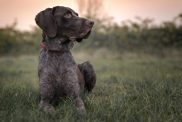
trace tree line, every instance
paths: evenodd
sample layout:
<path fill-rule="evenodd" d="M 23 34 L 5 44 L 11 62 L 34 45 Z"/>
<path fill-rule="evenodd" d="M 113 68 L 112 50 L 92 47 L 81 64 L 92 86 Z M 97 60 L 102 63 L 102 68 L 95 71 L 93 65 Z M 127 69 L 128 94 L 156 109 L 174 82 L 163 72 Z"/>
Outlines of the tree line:
<path fill-rule="evenodd" d="M 150 19 L 142 19 L 138 16 L 136 21 L 132 21 L 130 20 L 121 22 L 120 24 L 112 22 L 108 19 L 102 20 L 104 19 L 95 19 L 95 23 L 96 23 L 90 36 L 87 40 L 83 40 L 82 44 L 75 47 L 75 50 L 103 48 L 107 49 L 111 51 L 119 52 L 126 51 L 152 51 L 169 49 L 173 49 L 180 50 L 182 47 L 182 14 L 180 14 L 170 21 L 161 22 L 160 24 L 156 24 Z M 41 41 L 41 31 L 38 27 L 34 27 L 29 31 L 21 31 L 16 28 L 16 22 L 8 26 L 0 28 L 0 54 L 18 54 L 37 53 L 39 50 L 39 44 Z"/>

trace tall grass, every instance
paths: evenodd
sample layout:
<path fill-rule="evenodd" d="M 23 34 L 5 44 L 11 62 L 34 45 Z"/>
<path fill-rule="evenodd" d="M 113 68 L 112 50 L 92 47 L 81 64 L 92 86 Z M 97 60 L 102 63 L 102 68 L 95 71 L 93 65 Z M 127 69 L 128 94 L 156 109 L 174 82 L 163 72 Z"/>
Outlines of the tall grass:
<path fill-rule="evenodd" d="M 129 122 L 175 122 L 182 121 L 182 58 L 176 57 L 170 58 L 172 57 L 159 58 L 148 56 L 141 57 L 137 55 L 131 56 L 126 55 L 124 56 L 110 58 L 99 55 L 93 55 L 81 53 L 75 55 L 78 64 L 88 59 L 93 64 L 97 74 L 97 83 L 92 93 L 88 95 L 83 95 L 83 99 L 85 103 L 87 111 L 87 116 L 83 117 L 78 116 L 70 99 L 62 100 L 56 108 L 57 113 L 54 117 L 38 110 L 38 94 L 39 90 L 38 87 L 37 66 L 38 56 L 34 56 L 2 57 L 0 59 L 0 122 L 53 122 L 51 121 L 59 122 L 77 121 L 90 122 L 99 122 L 103 121 L 110 122 L 118 122 L 122 121 Z"/>

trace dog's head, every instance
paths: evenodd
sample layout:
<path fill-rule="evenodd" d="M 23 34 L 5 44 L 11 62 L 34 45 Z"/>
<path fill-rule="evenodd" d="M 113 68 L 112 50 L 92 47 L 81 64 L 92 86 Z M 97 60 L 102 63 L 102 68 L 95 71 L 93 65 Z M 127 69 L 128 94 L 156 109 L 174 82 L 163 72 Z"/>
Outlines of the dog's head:
<path fill-rule="evenodd" d="M 56 6 L 56 7 L 46 9 L 37 14 L 35 20 L 37 24 L 49 38 L 57 38 L 61 37 L 65 38 L 69 40 L 74 40 L 78 42 L 79 42 L 83 39 L 88 37 L 94 24 L 94 22 L 90 20 L 83 18 L 79 17 L 77 13 L 71 9 L 67 7 L 60 6 Z"/>

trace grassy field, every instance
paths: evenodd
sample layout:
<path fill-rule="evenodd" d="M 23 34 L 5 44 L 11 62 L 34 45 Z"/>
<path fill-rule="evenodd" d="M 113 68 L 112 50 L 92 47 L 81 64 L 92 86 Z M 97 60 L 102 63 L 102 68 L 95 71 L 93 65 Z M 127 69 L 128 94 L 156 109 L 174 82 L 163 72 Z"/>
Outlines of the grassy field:
<path fill-rule="evenodd" d="M 82 96 L 87 110 L 87 116 L 83 117 L 78 117 L 71 101 L 69 99 L 61 101 L 59 105 L 55 108 L 57 112 L 55 116 L 51 116 L 38 110 L 38 83 L 37 70 L 38 56 L 31 55 L 29 56 L 7 57 L 0 57 L 0 121 L 4 122 L 69 122 L 81 121 L 83 122 L 154 122 L 182 122 L 182 58 L 176 57 L 157 58 L 152 56 L 146 56 L 127 54 L 119 57 L 115 56 L 110 57 L 106 54 L 98 55 L 80 53 L 75 55 L 77 63 L 80 63 L 88 59 L 93 64 L 97 74 L 97 84 L 92 94 Z"/>

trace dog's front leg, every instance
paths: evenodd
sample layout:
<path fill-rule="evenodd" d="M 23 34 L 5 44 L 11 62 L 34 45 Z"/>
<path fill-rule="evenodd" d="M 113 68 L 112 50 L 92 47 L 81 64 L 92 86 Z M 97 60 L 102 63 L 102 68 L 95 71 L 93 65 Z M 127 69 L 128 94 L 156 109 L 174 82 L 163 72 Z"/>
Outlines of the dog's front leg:
<path fill-rule="evenodd" d="M 54 108 L 51 104 L 52 103 L 50 103 L 54 96 L 54 91 L 55 93 L 54 88 L 51 84 L 43 83 L 45 82 L 40 82 L 40 97 L 41 99 L 39 105 L 40 109 L 51 114 L 54 114 L 55 113 L 55 109 Z"/>
<path fill-rule="evenodd" d="M 69 87 L 67 89 L 68 96 L 72 98 L 73 101 L 77 111 L 79 115 L 86 115 L 86 112 L 84 103 L 80 96 L 80 87 L 78 82 L 70 82 Z"/>
<path fill-rule="evenodd" d="M 39 104 L 40 109 L 47 113 L 51 114 L 55 114 L 55 110 L 53 106 L 48 102 L 50 101 L 42 100 L 41 100 Z"/>
<path fill-rule="evenodd" d="M 82 115 L 86 115 L 85 105 L 84 104 L 82 99 L 78 96 L 79 97 L 74 98 L 74 102 L 76 109 L 78 113 L 78 114 Z"/>

